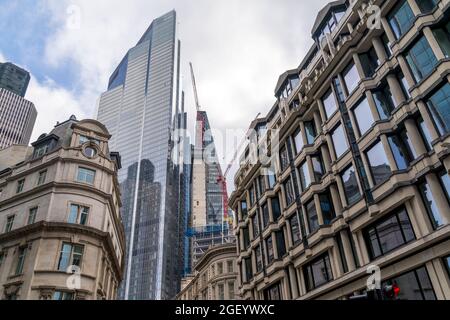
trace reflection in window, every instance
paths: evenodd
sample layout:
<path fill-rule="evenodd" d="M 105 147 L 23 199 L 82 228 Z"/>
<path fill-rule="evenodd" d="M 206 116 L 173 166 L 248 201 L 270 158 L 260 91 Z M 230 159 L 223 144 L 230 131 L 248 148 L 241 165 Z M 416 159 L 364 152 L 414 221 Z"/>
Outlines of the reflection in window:
<path fill-rule="evenodd" d="M 329 255 L 325 253 L 325 255 L 319 258 L 308 264 L 304 268 L 304 274 L 306 287 L 307 291 L 313 290 L 333 280 L 333 276 L 331 266 Z"/>
<path fill-rule="evenodd" d="M 270 219 L 269 208 L 266 202 L 262 207 L 263 224 L 263 228 L 266 229 L 270 222 Z"/>
<path fill-rule="evenodd" d="M 274 261 L 274 257 L 273 242 L 272 236 L 269 236 L 265 241 L 266 246 L 267 258 L 267 264 L 269 265 Z"/>
<path fill-rule="evenodd" d="M 300 179 L 301 187 L 303 192 L 310 186 L 312 181 L 307 162 L 306 160 L 300 167 L 299 170 Z"/>
<path fill-rule="evenodd" d="M 398 4 L 388 16 L 387 19 L 397 39 L 400 39 L 402 35 L 410 29 L 415 21 L 415 17 L 413 12 L 407 0 L 404 0 Z"/>
<path fill-rule="evenodd" d="M 409 142 L 409 138 L 405 130 L 402 130 L 399 134 L 390 136 L 389 135 L 388 139 L 395 161 L 399 170 L 404 170 L 408 168 L 410 164 L 414 157 L 410 148 L 407 144 Z"/>
<path fill-rule="evenodd" d="M 290 218 L 289 223 L 291 231 L 292 241 L 293 244 L 296 245 L 300 243 L 302 239 L 301 234 L 301 230 L 299 221 L 297 213 Z"/>
<path fill-rule="evenodd" d="M 319 196 L 321 206 L 323 221 L 324 219 L 324 224 L 327 225 L 331 224 L 331 222 L 336 216 L 331 197 L 329 193 L 327 193 Z"/>
<path fill-rule="evenodd" d="M 419 82 L 431 73 L 438 62 L 425 36 L 422 36 L 413 46 L 406 54 L 406 59 L 412 71 L 415 78 L 416 82 Z"/>
<path fill-rule="evenodd" d="M 384 120 L 389 119 L 392 113 L 395 108 L 392 95 L 390 90 L 387 84 L 385 84 L 375 91 L 373 92 L 373 96 L 381 120 Z"/>
<path fill-rule="evenodd" d="M 339 159 L 349 148 L 344 129 L 342 125 L 340 125 L 333 131 L 332 136 L 332 138 L 336 155 L 337 158 Z"/>
<path fill-rule="evenodd" d="M 418 0 L 416 2 L 420 9 L 422 13 L 427 14 L 425 13 L 429 13 L 435 9 L 438 3 L 438 0 Z"/>
<path fill-rule="evenodd" d="M 299 154 L 302 150 L 304 146 L 303 138 L 302 136 L 302 132 L 299 130 L 297 130 L 294 136 L 294 138 L 296 154 Z"/>
<path fill-rule="evenodd" d="M 398 297 L 399 300 L 411 300 L 415 301 L 420 300 L 436 300 L 436 296 L 427 271 L 425 267 L 422 267 L 418 269 L 397 277 L 389 280 L 382 284 L 382 288 L 388 285 L 398 284 L 397 285 L 400 289 Z"/>
<path fill-rule="evenodd" d="M 402 209 L 387 218 L 378 221 L 373 225 L 364 230 L 364 234 L 371 258 L 371 259 L 375 259 L 388 253 L 411 241 L 415 240 L 413 229 L 406 211 L 403 207 Z"/>
<path fill-rule="evenodd" d="M 81 168 L 81 166 L 78 170 L 77 181 L 80 182 L 90 184 L 94 184 L 95 174 L 95 172 L 96 171 L 85 168 Z"/>
<path fill-rule="evenodd" d="M 337 111 L 337 107 L 335 98 L 332 90 L 330 89 L 325 95 L 322 99 L 327 119 L 330 119 L 333 114 Z"/>
<path fill-rule="evenodd" d="M 357 69 L 356 65 L 352 62 L 343 72 L 343 76 L 346 86 L 348 94 L 350 94 L 356 89 L 358 84 L 360 80 L 360 76 Z"/>
<path fill-rule="evenodd" d="M 317 135 L 316 127 L 315 126 L 314 121 L 306 121 L 305 123 L 304 121 L 305 131 L 306 131 L 307 143 L 310 145 L 314 144 L 315 139 Z"/>
<path fill-rule="evenodd" d="M 440 174 L 440 179 L 444 188 L 444 190 L 448 200 L 450 201 L 450 177 L 447 173 L 446 171 L 445 171 Z"/>
<path fill-rule="evenodd" d="M 432 150 L 432 140 L 431 135 L 422 117 L 419 117 L 417 120 L 417 125 L 419 129 L 419 131 L 422 137 L 425 142 L 425 146 L 428 152 Z"/>
<path fill-rule="evenodd" d="M 349 205 L 351 205 L 357 202 L 361 197 L 361 195 L 357 179 L 357 174 L 353 167 L 354 166 L 351 166 L 341 175 L 344 187 L 345 194 L 348 206 Z"/>
<path fill-rule="evenodd" d="M 361 136 L 368 132 L 372 125 L 373 125 L 375 121 L 372 115 L 372 114 L 367 98 L 364 98 L 353 110 L 354 115 L 356 119 L 360 133 Z"/>
<path fill-rule="evenodd" d="M 325 173 L 325 171 L 321 155 L 319 154 L 318 154 L 314 156 L 311 156 L 311 158 L 313 169 L 314 172 L 315 182 L 319 183 L 322 179 Z"/>
<path fill-rule="evenodd" d="M 278 259 L 282 259 L 285 255 L 287 251 L 286 252 L 286 247 L 284 233 L 281 229 L 280 231 L 275 232 L 275 236 L 278 254 Z"/>
<path fill-rule="evenodd" d="M 444 223 L 440 212 L 437 206 L 437 204 L 433 194 L 428 184 L 424 183 L 419 186 L 420 190 L 427 209 L 427 211 L 431 218 L 433 226 L 435 229 L 443 225 Z"/>
<path fill-rule="evenodd" d="M 434 121 L 438 129 L 440 134 L 443 135 L 450 133 L 450 84 L 448 82 L 444 85 L 435 93 L 428 99 L 427 104 L 432 115 Z"/>
<path fill-rule="evenodd" d="M 368 51 L 360 55 L 360 60 L 367 78 L 371 78 L 375 73 L 380 64 L 380 60 L 379 60 L 375 50 L 373 47 Z"/>
<path fill-rule="evenodd" d="M 279 199 L 280 198 L 276 197 L 271 199 L 272 215 L 275 222 L 281 217 L 281 209 Z"/>
<path fill-rule="evenodd" d="M 285 183 L 284 186 L 286 198 L 286 204 L 288 207 L 293 204 L 295 200 L 295 196 L 294 192 L 291 178 L 288 178 Z"/>
<path fill-rule="evenodd" d="M 449 21 L 446 25 L 440 28 L 433 30 L 435 37 L 441 48 L 446 58 L 450 58 L 450 23 Z"/>
<path fill-rule="evenodd" d="M 309 229 L 310 233 L 314 233 L 316 231 L 320 228 L 317 212 L 314 199 L 310 201 L 310 202 L 306 204 L 306 213 L 309 225 Z"/>
<path fill-rule="evenodd" d="M 375 186 L 379 185 L 391 176 L 392 171 L 387 157 L 385 151 L 381 142 L 379 142 L 374 146 L 370 150 L 366 152 L 367 160 L 368 160 L 372 175 Z"/>

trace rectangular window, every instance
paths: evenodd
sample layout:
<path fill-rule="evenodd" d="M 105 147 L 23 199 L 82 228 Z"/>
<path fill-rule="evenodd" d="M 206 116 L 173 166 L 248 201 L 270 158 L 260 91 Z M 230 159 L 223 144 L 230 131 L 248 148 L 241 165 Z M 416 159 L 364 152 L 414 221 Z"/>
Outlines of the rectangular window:
<path fill-rule="evenodd" d="M 291 178 L 289 177 L 286 181 L 284 185 L 285 194 L 286 198 L 286 203 L 288 207 L 294 203 L 295 201 L 295 194 L 294 192 Z"/>
<path fill-rule="evenodd" d="M 56 290 L 53 296 L 53 300 L 63 301 L 66 300 L 74 300 L 74 294 L 69 292 L 57 291 Z"/>
<path fill-rule="evenodd" d="M 15 218 L 15 215 L 14 215 L 7 217 L 7 219 L 5 229 L 5 233 L 12 231 L 13 226 Z"/>
<path fill-rule="evenodd" d="M 420 300 L 436 300 L 436 296 L 427 271 L 425 267 L 420 268 L 415 270 L 394 278 L 382 283 L 382 288 L 388 285 L 397 285 L 399 289 L 398 300 L 411 300 L 415 301 Z M 385 297 L 388 299 L 390 297 Z"/>
<path fill-rule="evenodd" d="M 288 151 L 286 147 L 287 146 L 283 146 L 280 151 L 280 159 L 281 171 L 283 172 L 289 167 L 290 163 L 288 152 Z"/>
<path fill-rule="evenodd" d="M 218 287 L 218 300 L 224 300 L 225 298 L 224 286 L 223 284 L 219 284 Z"/>
<path fill-rule="evenodd" d="M 235 286 L 234 282 L 228 282 L 228 286 L 229 298 L 231 300 L 235 300 Z"/>
<path fill-rule="evenodd" d="M 269 187 L 272 191 L 273 190 L 276 184 L 276 177 L 275 172 L 272 168 L 271 170 L 268 170 L 268 177 Z"/>
<path fill-rule="evenodd" d="M 94 184 L 95 174 L 95 172 L 96 171 L 85 168 L 80 167 L 78 170 L 77 181 L 82 183 L 93 184 Z"/>
<path fill-rule="evenodd" d="M 86 225 L 88 220 L 90 208 L 88 207 L 72 204 L 70 207 L 70 211 L 68 221 L 68 223 L 75 224 Z"/>
<path fill-rule="evenodd" d="M 371 259 L 375 259 L 388 253 L 416 239 L 414 233 L 414 232 L 405 208 L 403 208 L 392 215 L 377 222 L 363 231 L 369 251 Z"/>
<path fill-rule="evenodd" d="M 415 78 L 416 82 L 419 82 L 431 73 L 438 62 L 425 36 L 422 36 L 412 47 L 406 54 L 406 59 L 408 63 Z"/>
<path fill-rule="evenodd" d="M 391 44 L 388 37 L 386 33 L 383 33 L 383 35 L 381 37 L 382 42 L 387 56 L 388 58 L 392 56 L 393 53 L 391 48 Z"/>
<path fill-rule="evenodd" d="M 310 234 L 311 233 L 313 233 L 317 231 L 320 227 L 318 218 L 317 211 L 314 200 L 311 200 L 311 201 L 307 203 L 305 207 L 306 209 L 306 213 L 308 221 Z"/>
<path fill-rule="evenodd" d="M 315 126 L 314 121 L 305 121 L 304 123 L 306 134 L 307 140 L 307 144 L 309 145 L 313 145 L 316 137 L 317 135 L 317 131 Z"/>
<path fill-rule="evenodd" d="M 345 133 L 342 125 L 340 125 L 333 131 L 332 136 L 332 138 L 334 146 L 335 153 L 337 158 L 339 159 L 349 148 L 349 147 Z"/>
<path fill-rule="evenodd" d="M 257 272 L 259 273 L 260 272 L 263 270 L 262 250 L 260 245 L 258 245 L 255 250 L 255 256 Z"/>
<path fill-rule="evenodd" d="M 354 109 L 353 107 L 353 112 L 357 123 L 360 134 L 362 136 L 370 130 L 375 121 L 372 114 L 370 106 L 367 99 L 365 97 Z"/>
<path fill-rule="evenodd" d="M 233 261 L 228 261 L 227 263 L 227 267 L 228 273 L 233 273 L 234 271 L 234 265 Z"/>
<path fill-rule="evenodd" d="M 378 112 L 379 115 L 381 120 L 384 120 L 389 119 L 392 113 L 395 109 L 395 107 L 392 95 L 389 86 L 385 84 L 381 86 L 376 90 L 372 92 Z"/>
<path fill-rule="evenodd" d="M 301 188 L 303 192 L 311 185 L 312 181 L 307 161 L 306 161 L 299 167 L 299 171 Z"/>
<path fill-rule="evenodd" d="M 275 232 L 275 234 L 276 242 L 278 254 L 278 259 L 282 259 L 285 255 L 287 251 L 286 250 L 286 245 L 285 241 L 284 232 L 282 230 Z"/>
<path fill-rule="evenodd" d="M 272 236 L 269 236 L 269 237 L 265 239 L 266 248 L 267 256 L 267 265 L 270 265 L 274 261 L 274 257 L 273 242 Z"/>
<path fill-rule="evenodd" d="M 67 272 L 69 267 L 74 267 L 81 268 L 82 259 L 83 257 L 84 247 L 80 245 L 75 245 L 64 243 L 62 246 L 58 266 L 59 271 Z M 78 270 L 73 270 L 74 273 Z"/>
<path fill-rule="evenodd" d="M 271 198 L 272 215 L 275 222 L 278 221 L 281 216 L 281 209 L 279 199 L 278 197 L 274 198 Z"/>
<path fill-rule="evenodd" d="M 299 130 L 298 129 L 294 135 L 294 138 L 296 154 L 302 153 L 301 152 L 304 146 L 303 138 L 302 134 L 303 133 Z"/>
<path fill-rule="evenodd" d="M 242 229 L 243 239 L 244 247 L 244 251 L 248 250 L 248 247 L 249 249 L 251 243 L 250 241 L 249 228 L 247 227 Z"/>
<path fill-rule="evenodd" d="M 346 273 L 349 271 L 349 266 L 348 268 L 347 260 L 345 254 L 343 242 L 340 234 L 339 232 L 336 236 L 336 242 L 338 246 L 338 249 L 342 267 L 343 268 L 343 272 Z"/>
<path fill-rule="evenodd" d="M 410 90 L 410 86 L 406 78 L 401 70 L 396 70 L 397 78 L 401 86 L 401 88 L 406 98 L 409 99 L 411 98 Z M 400 104 L 400 102 L 397 103 Z"/>
<path fill-rule="evenodd" d="M 446 22 L 448 23 L 444 26 L 438 29 L 433 30 L 436 40 L 439 44 L 446 58 L 450 58 L 450 22 Z"/>
<path fill-rule="evenodd" d="M 25 247 L 20 247 L 18 253 L 18 257 L 15 271 L 15 275 L 19 275 L 23 274 L 24 265 L 27 251 L 27 248 Z"/>
<path fill-rule="evenodd" d="M 440 179 L 443 186 L 443 188 L 448 200 L 450 201 L 450 176 L 446 173 L 448 172 L 444 171 L 440 174 Z"/>
<path fill-rule="evenodd" d="M 28 225 L 34 224 L 36 220 L 36 217 L 38 209 L 37 207 L 30 209 L 29 212 L 27 224 Z"/>
<path fill-rule="evenodd" d="M 246 201 L 242 201 L 240 202 L 241 206 L 241 211 L 243 219 L 245 220 L 248 215 L 247 201 L 246 203 Z"/>
<path fill-rule="evenodd" d="M 397 39 L 400 39 L 404 33 L 406 33 L 412 26 L 415 20 L 414 14 L 407 0 L 404 0 L 400 3 L 399 3 L 387 17 L 387 19 Z"/>
<path fill-rule="evenodd" d="M 319 196 L 324 224 L 327 225 L 331 224 L 332 220 L 336 218 L 335 210 L 334 209 L 330 194 L 326 193 Z"/>
<path fill-rule="evenodd" d="M 37 185 L 39 186 L 44 184 L 46 180 L 47 172 L 47 170 L 45 170 L 40 172 L 39 171 Z"/>
<path fill-rule="evenodd" d="M 325 173 L 325 171 L 321 155 L 319 154 L 318 154 L 314 156 L 311 156 L 311 159 L 314 173 L 315 181 L 315 182 L 319 183 L 322 179 Z"/>
<path fill-rule="evenodd" d="M 251 188 L 250 186 L 249 193 L 249 204 L 251 208 L 255 203 L 255 190 L 253 186 Z"/>
<path fill-rule="evenodd" d="M 388 136 L 388 140 L 398 168 L 400 170 L 406 170 L 409 166 L 414 157 L 410 148 L 408 144 L 409 139 L 407 135 L 405 129 L 398 133 L 400 134 Z"/>
<path fill-rule="evenodd" d="M 261 195 L 259 196 L 262 196 L 265 192 L 267 189 L 266 180 L 264 175 L 260 175 L 258 181 L 259 179 L 259 184 Z"/>
<path fill-rule="evenodd" d="M 420 185 L 419 188 L 421 192 L 423 200 L 424 200 L 427 211 L 432 221 L 433 226 L 435 229 L 443 225 L 444 223 L 442 216 L 438 209 L 436 201 L 432 192 L 428 184 L 425 182 Z"/>
<path fill-rule="evenodd" d="M 341 176 L 343 183 L 347 204 L 350 206 L 354 204 L 361 199 L 361 194 L 360 189 L 358 183 L 358 179 L 357 174 L 353 166 L 352 166 L 343 172 Z"/>
<path fill-rule="evenodd" d="M 361 54 L 360 55 L 360 60 L 367 78 L 372 78 L 380 64 L 380 61 L 378 57 L 374 48 L 372 47 L 370 50 L 365 53 Z"/>
<path fill-rule="evenodd" d="M 432 12 L 436 7 L 438 3 L 438 0 L 417 0 L 416 2 L 420 9 L 422 13 L 426 14 Z"/>
<path fill-rule="evenodd" d="M 332 90 L 330 89 L 329 89 L 322 99 L 323 107 L 324 105 L 325 112 L 327 119 L 330 119 L 332 116 L 337 110 L 338 109 L 337 106 L 336 102 L 335 97 Z"/>
<path fill-rule="evenodd" d="M 255 215 L 252 220 L 253 232 L 253 236 L 255 240 L 260 234 L 259 219 L 259 218 L 258 214 L 255 214 Z"/>
<path fill-rule="evenodd" d="M 281 287 L 281 283 L 277 283 L 264 291 L 264 299 L 267 301 L 280 301 L 282 300 Z"/>
<path fill-rule="evenodd" d="M 311 291 L 333 280 L 333 276 L 331 266 L 329 255 L 325 254 L 312 262 L 308 264 L 303 268 L 305 280 L 306 287 L 307 291 Z"/>
<path fill-rule="evenodd" d="M 297 213 L 290 218 L 289 223 L 291 232 L 292 242 L 295 245 L 293 246 L 300 244 L 302 240 L 300 224 L 299 221 Z"/>
<path fill-rule="evenodd" d="M 270 222 L 270 217 L 268 204 L 266 202 L 262 207 L 263 224 L 263 228 L 266 229 L 268 226 Z"/>
<path fill-rule="evenodd" d="M 357 69 L 356 65 L 352 61 L 346 68 L 343 72 L 343 76 L 346 86 L 348 95 L 349 95 L 356 89 L 358 85 L 360 80 L 360 76 Z"/>
<path fill-rule="evenodd" d="M 366 156 L 368 161 L 375 186 L 379 185 L 385 181 L 390 177 L 392 173 L 391 168 L 381 141 L 380 141 L 368 151 L 366 152 Z"/>
<path fill-rule="evenodd" d="M 244 259 L 243 260 L 243 266 L 245 270 L 244 269 L 245 279 L 245 283 L 247 283 L 251 281 L 253 277 L 253 273 L 252 266 L 251 258 L 246 258 Z"/>
<path fill-rule="evenodd" d="M 22 192 L 24 190 L 25 180 L 26 179 L 22 179 L 18 181 L 16 191 L 17 194 Z"/>
<path fill-rule="evenodd" d="M 224 263 L 220 262 L 218 263 L 217 264 L 217 275 L 219 275 L 223 274 L 223 264 Z M 205 275 L 206 277 L 206 274 Z"/>
<path fill-rule="evenodd" d="M 431 151 L 433 147 L 432 144 L 432 140 L 431 135 L 427 126 L 424 121 L 422 117 L 418 117 L 416 121 L 417 122 L 417 126 L 422 137 L 425 143 L 425 146 L 428 152 L 430 152 Z"/>
<path fill-rule="evenodd" d="M 431 114 L 440 134 L 443 135 L 450 133 L 450 83 L 446 82 L 442 87 L 429 98 L 426 102 Z"/>

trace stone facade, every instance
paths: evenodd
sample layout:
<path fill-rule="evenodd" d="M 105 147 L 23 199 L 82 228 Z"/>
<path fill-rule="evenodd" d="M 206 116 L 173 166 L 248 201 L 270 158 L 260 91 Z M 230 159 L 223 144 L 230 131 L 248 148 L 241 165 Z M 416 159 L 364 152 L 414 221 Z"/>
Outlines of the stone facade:
<path fill-rule="evenodd" d="M 33 152 L 20 163 L 0 172 L 0 299 L 36 300 L 41 299 L 115 299 L 123 274 L 125 245 L 124 232 L 119 210 L 121 204 L 117 173 L 120 166 L 120 155 L 109 151 L 108 142 L 111 137 L 106 128 L 100 123 L 94 120 L 78 121 L 73 117 L 67 121 L 57 125 L 51 133 L 42 135 L 33 145 Z M 1 152 L 11 152 L 7 149 Z"/>
<path fill-rule="evenodd" d="M 204 254 L 195 267 L 194 274 L 183 279 L 181 292 L 177 296 L 177 300 L 240 300 L 238 292 L 237 279 L 238 274 L 236 262 L 236 246 L 233 244 L 225 244 L 212 247 Z"/>
<path fill-rule="evenodd" d="M 272 152 L 272 165 L 263 165 L 251 157 L 254 153 L 249 146 L 235 179 L 236 190 L 229 200 L 239 219 L 236 229 L 238 240 L 239 290 L 244 299 L 348 299 L 364 292 L 372 265 L 380 269 L 382 289 L 393 283 L 401 287 L 399 299 L 450 299 L 449 259 L 450 255 L 450 149 L 450 100 L 449 21 L 450 1 L 374 0 L 370 1 L 336 1 L 329 4 L 319 13 L 313 32 L 315 43 L 299 67 L 282 74 L 276 88 L 277 101 L 267 116 L 253 123 L 251 129 L 267 128 L 278 132 L 279 142 L 275 144 L 272 135 L 250 135 L 251 142 Z M 373 27 L 378 9 L 382 19 Z"/>

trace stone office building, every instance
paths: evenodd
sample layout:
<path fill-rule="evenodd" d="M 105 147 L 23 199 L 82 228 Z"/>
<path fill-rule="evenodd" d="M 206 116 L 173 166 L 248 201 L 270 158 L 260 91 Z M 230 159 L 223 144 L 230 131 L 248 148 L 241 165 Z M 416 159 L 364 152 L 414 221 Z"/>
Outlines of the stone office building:
<path fill-rule="evenodd" d="M 382 288 L 389 284 L 400 286 L 399 299 L 450 299 L 450 155 L 450 0 L 408 0 L 362 1 L 333 1 L 320 11 L 312 31 L 314 44 L 298 68 L 288 71 L 281 76 L 276 88 L 277 101 L 266 117 L 252 123 L 254 129 L 265 128 L 279 130 L 279 143 L 273 145 L 269 135 L 253 135 L 248 138 L 272 152 L 274 166 L 264 167 L 259 161 L 251 162 L 252 153 L 249 146 L 235 180 L 236 189 L 231 198 L 231 204 L 239 218 L 237 229 L 241 294 L 246 299 L 348 299 L 365 291 L 368 267 L 374 265 L 381 269 Z M 381 16 L 380 25 L 372 28 L 374 10 L 371 5 L 379 6 Z"/>
<path fill-rule="evenodd" d="M 227 244 L 212 246 L 200 259 L 194 269 L 193 275 L 183 279 L 181 292 L 177 296 L 177 300 L 240 300 L 237 282 L 238 272 L 236 262 L 236 244 Z"/>
<path fill-rule="evenodd" d="M 59 124 L 48 134 L 42 134 L 29 151 L 19 146 L 13 146 L 0 152 L 0 299 L 15 300 L 28 300 L 49 299 L 62 300 L 85 299 L 115 299 L 123 274 L 125 250 L 124 231 L 119 211 L 121 204 L 117 173 L 121 165 L 119 155 L 109 151 L 108 142 L 111 136 L 102 124 L 94 120 L 77 121 L 74 116 L 67 121 Z M 8 152 L 10 156 L 1 156 Z M 11 155 L 13 151 L 17 158 Z"/>

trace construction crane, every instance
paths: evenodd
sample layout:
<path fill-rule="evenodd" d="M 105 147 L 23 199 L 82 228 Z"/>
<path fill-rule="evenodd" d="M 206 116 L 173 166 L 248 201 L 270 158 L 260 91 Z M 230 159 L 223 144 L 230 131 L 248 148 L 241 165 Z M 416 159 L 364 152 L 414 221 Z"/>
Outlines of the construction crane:
<path fill-rule="evenodd" d="M 238 146 L 231 160 L 224 173 L 219 177 L 218 182 L 222 187 L 223 206 L 224 214 L 223 212 L 224 221 L 231 225 L 233 222 L 233 218 L 229 217 L 228 216 L 229 205 L 228 200 L 227 177 L 230 172 L 232 168 L 234 163 L 239 155 L 239 151 L 244 144 L 246 143 L 247 137 L 245 135 L 241 142 Z M 261 114 L 262 113 L 258 113 L 254 120 L 257 120 Z"/>

